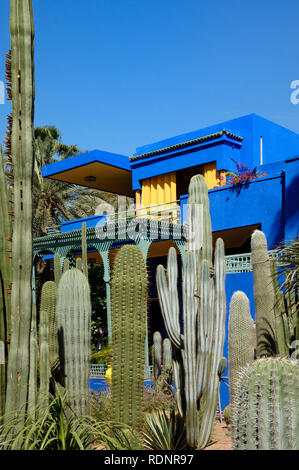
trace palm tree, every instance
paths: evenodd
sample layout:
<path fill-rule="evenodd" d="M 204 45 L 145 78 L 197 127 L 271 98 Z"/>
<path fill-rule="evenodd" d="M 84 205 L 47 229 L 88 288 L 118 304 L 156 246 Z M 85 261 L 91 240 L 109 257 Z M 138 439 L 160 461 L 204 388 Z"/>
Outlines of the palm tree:
<path fill-rule="evenodd" d="M 41 173 L 41 169 L 43 165 L 49 164 L 81 153 L 76 145 L 72 145 L 68 146 L 61 141 L 61 135 L 58 129 L 53 126 L 44 126 L 35 128 L 35 165 L 34 178 L 33 201 L 33 233 L 34 237 L 46 236 L 48 226 L 57 225 L 64 220 L 69 220 L 93 215 L 95 208 L 103 201 L 108 202 L 113 205 L 116 203 L 117 196 L 99 190 L 81 187 L 76 185 L 50 179 L 42 178 Z"/>

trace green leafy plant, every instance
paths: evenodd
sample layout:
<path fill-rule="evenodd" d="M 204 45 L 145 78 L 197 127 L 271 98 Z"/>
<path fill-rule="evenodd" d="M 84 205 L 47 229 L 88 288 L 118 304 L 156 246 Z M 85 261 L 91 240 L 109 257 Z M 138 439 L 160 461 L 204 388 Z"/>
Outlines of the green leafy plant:
<path fill-rule="evenodd" d="M 144 433 L 145 448 L 149 450 L 182 450 L 186 449 L 186 444 L 185 421 L 175 410 L 171 410 L 168 414 L 165 410 L 160 410 L 162 411 L 152 412 L 150 415 L 146 416 L 146 425 Z"/>
<path fill-rule="evenodd" d="M 111 360 L 111 344 L 109 344 L 105 346 L 99 351 L 95 352 L 92 354 L 91 355 L 91 363 L 94 364 L 102 364 L 109 363 Z"/>
<path fill-rule="evenodd" d="M 11 450 L 89 450 L 99 445 L 103 445 L 108 450 L 123 450 L 132 449 L 132 431 L 128 426 L 108 420 L 99 420 L 92 416 L 85 416 L 79 417 L 76 413 L 68 400 L 66 395 L 59 392 L 57 388 L 55 396 L 51 395 L 48 407 L 41 412 L 38 404 L 35 415 L 39 417 L 38 419 L 33 419 L 29 416 L 24 416 L 24 425 L 17 435 L 11 438 L 11 429 L 16 425 L 16 418 L 13 414 L 1 429 L 1 442 L 0 449 Z"/>

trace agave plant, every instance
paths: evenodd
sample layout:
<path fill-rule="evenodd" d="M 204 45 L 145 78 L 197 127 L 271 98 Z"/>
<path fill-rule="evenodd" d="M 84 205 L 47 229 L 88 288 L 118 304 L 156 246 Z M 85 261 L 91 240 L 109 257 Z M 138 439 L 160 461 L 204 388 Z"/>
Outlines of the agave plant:
<path fill-rule="evenodd" d="M 183 419 L 175 410 L 171 410 L 168 415 L 165 410 L 160 410 L 162 411 L 153 412 L 146 417 L 146 427 L 144 435 L 145 448 L 149 450 L 159 450 L 163 451 L 170 450 L 182 450 L 186 449 L 186 443 L 185 424 Z"/>
<path fill-rule="evenodd" d="M 38 417 L 33 419 L 31 415 L 24 415 L 24 425 L 17 435 L 11 438 L 11 429 L 15 427 L 17 418 L 14 413 L 7 421 L 5 425 L 1 427 L 0 440 L 0 449 L 9 450 L 89 450 L 99 445 L 103 445 L 108 450 L 123 450 L 132 449 L 132 431 L 128 426 L 111 421 L 99 420 L 92 416 L 87 416 L 79 417 L 69 404 L 66 395 L 62 393 L 56 387 L 55 396 L 50 397 L 49 404 L 46 409 L 40 410 L 39 404 L 34 415 Z"/>

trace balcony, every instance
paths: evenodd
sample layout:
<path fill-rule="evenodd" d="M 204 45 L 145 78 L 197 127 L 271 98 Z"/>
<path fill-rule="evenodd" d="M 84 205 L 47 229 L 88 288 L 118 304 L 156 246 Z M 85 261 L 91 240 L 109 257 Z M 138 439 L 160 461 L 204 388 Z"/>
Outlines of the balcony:
<path fill-rule="evenodd" d="M 129 222 L 133 220 L 146 219 L 161 221 L 166 221 L 172 224 L 181 224 L 181 212 L 180 201 L 178 200 L 167 203 L 136 208 L 137 207 L 130 207 L 125 211 L 118 212 L 107 214 L 96 215 L 64 222 L 59 225 L 48 227 L 47 232 L 48 235 L 52 235 L 58 233 L 63 233 L 75 230 L 80 230 L 84 221 L 86 224 L 86 228 L 95 227 L 120 223 Z"/>

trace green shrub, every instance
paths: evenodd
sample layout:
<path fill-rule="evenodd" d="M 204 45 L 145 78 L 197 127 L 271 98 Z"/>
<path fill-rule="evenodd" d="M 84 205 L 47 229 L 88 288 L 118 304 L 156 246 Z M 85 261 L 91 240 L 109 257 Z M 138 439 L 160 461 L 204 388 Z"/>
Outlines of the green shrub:
<path fill-rule="evenodd" d="M 152 412 L 150 415 L 146 416 L 146 422 L 144 434 L 145 448 L 149 450 L 159 450 L 163 451 L 170 450 L 182 450 L 186 449 L 186 440 L 185 421 L 174 409 L 169 412 L 162 410 L 160 411 Z"/>

